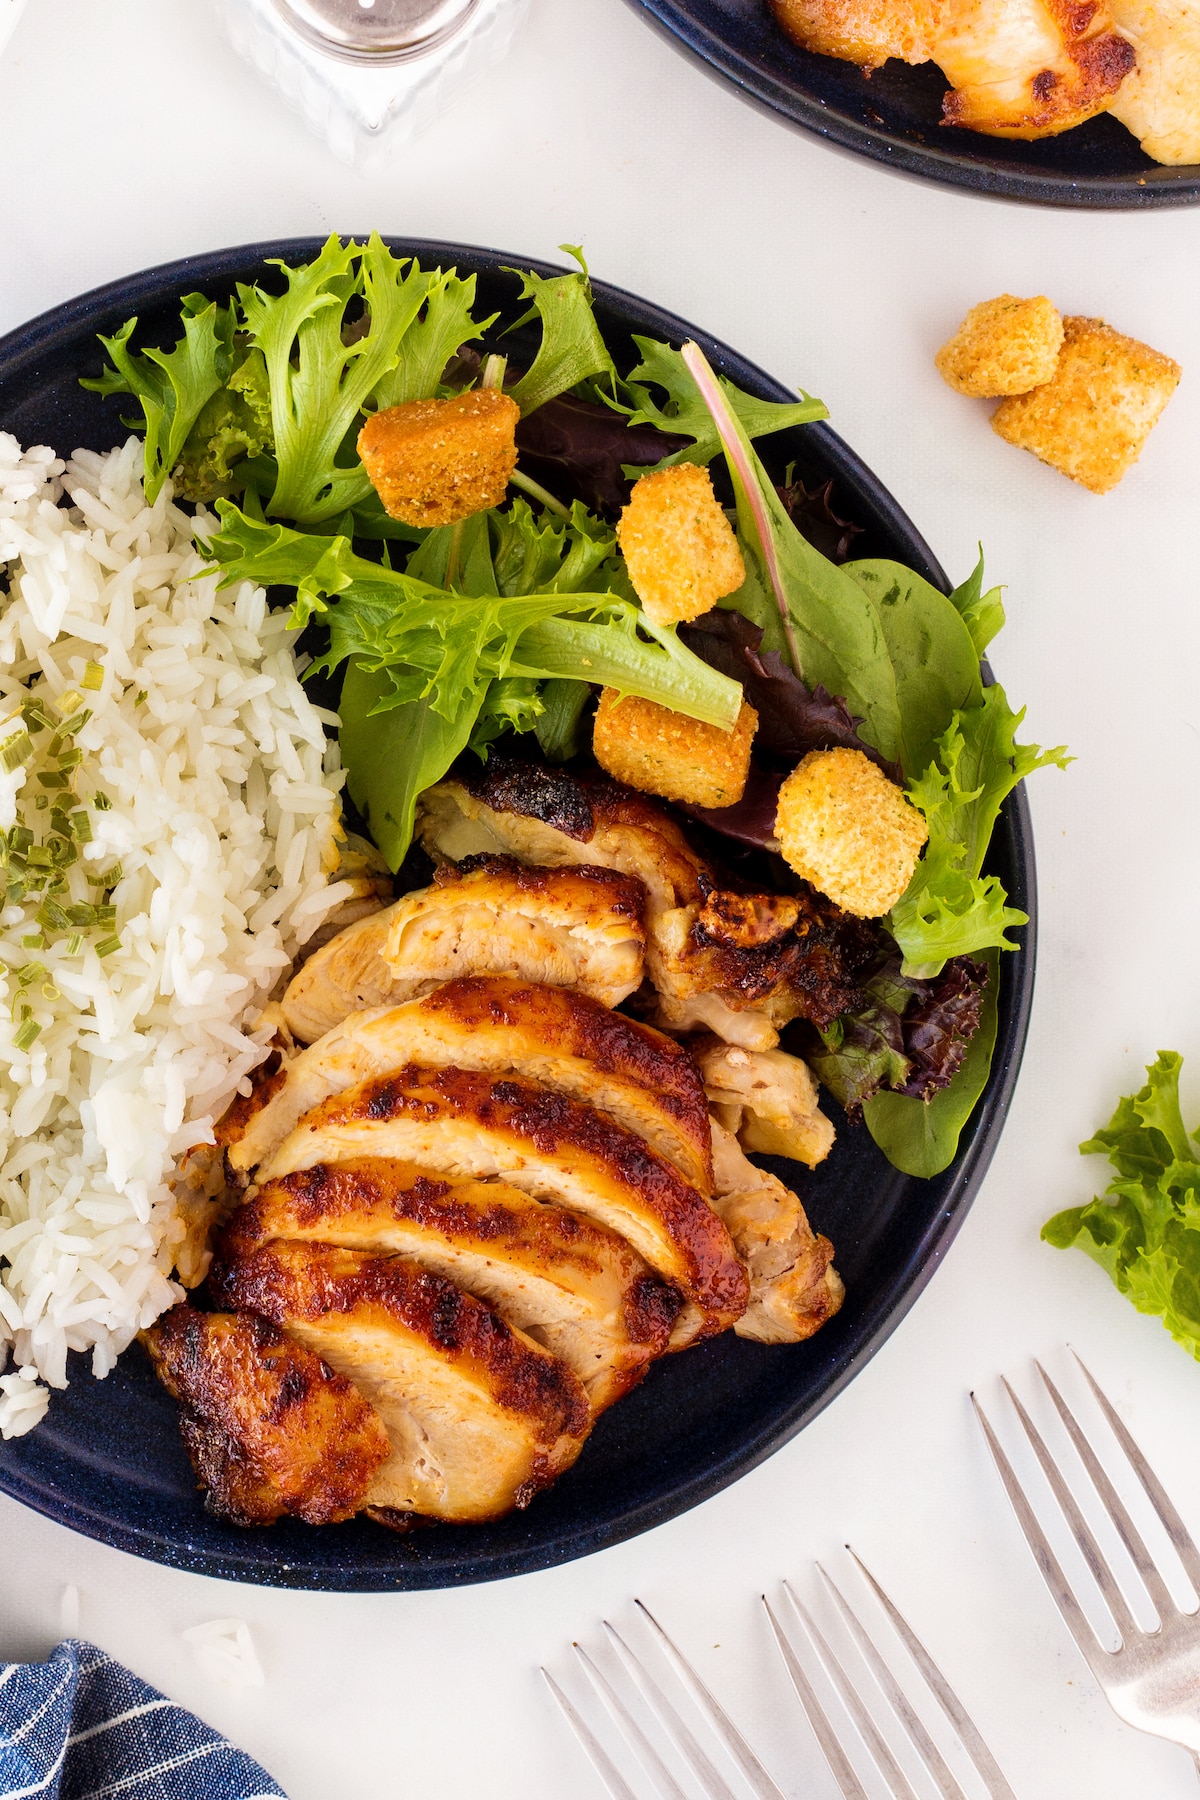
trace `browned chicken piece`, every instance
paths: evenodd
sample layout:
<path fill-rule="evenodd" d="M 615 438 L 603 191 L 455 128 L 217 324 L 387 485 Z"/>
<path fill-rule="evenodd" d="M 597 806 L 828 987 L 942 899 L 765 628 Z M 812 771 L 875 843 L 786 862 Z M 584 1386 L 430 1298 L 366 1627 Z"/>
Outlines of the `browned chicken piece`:
<path fill-rule="evenodd" d="M 947 0 L 771 0 L 773 10 L 782 29 L 806 50 L 851 61 L 869 72 L 893 57 L 915 65 L 929 61 Z"/>
<path fill-rule="evenodd" d="M 753 1166 L 744 1155 L 735 1138 L 715 1119 L 712 1125 L 716 1195 L 713 1204 L 725 1222 L 750 1278 L 750 1301 L 734 1328 L 738 1335 L 764 1343 L 791 1343 L 809 1338 L 839 1310 L 844 1297 L 844 1285 L 832 1265 L 833 1249 L 828 1239 L 813 1232 L 799 1198 L 776 1177 Z"/>
<path fill-rule="evenodd" d="M 496 975 L 452 981 L 401 1007 L 357 1012 L 290 1061 L 279 1076 L 260 1086 L 261 1104 L 237 1100 L 235 1121 L 217 1126 L 235 1177 L 247 1173 L 270 1156 L 303 1115 L 323 1101 L 367 1079 L 388 1075 L 413 1062 L 424 1067 L 456 1067 L 496 1074 L 512 1072 L 605 1112 L 676 1165 L 692 1186 L 711 1192 L 711 1145 L 704 1089 L 691 1055 L 674 1040 L 583 995 Z"/>
<path fill-rule="evenodd" d="M 426 792 L 419 803 L 419 834 L 431 854 L 453 860 L 479 853 L 509 852 L 529 863 L 552 867 L 595 864 L 638 878 L 648 892 L 646 969 L 659 997 L 656 1022 L 673 1031 L 704 1028 L 753 1050 L 773 1048 L 781 1025 L 801 1015 L 823 1026 L 857 998 L 856 975 L 874 953 L 876 932 L 810 892 L 795 897 L 726 893 L 710 866 L 691 848 L 677 823 L 654 801 L 602 776 L 583 775 L 494 755 L 478 774 L 440 782 Z"/>
<path fill-rule="evenodd" d="M 751 1052 L 710 1037 L 692 1045 L 715 1117 L 748 1151 L 789 1157 L 814 1167 L 828 1156 L 836 1136 L 832 1123 L 820 1110 L 817 1085 L 806 1063 L 784 1051 Z"/>
<path fill-rule="evenodd" d="M 371 1402 L 387 1428 L 392 1452 L 374 1474 L 364 1497 L 367 1509 L 465 1522 L 492 1519 L 527 1503 L 574 1462 L 590 1428 L 591 1416 L 584 1390 L 566 1366 L 502 1320 L 489 1307 L 430 1271 L 400 1257 L 373 1257 L 325 1245 L 276 1242 L 214 1273 L 217 1289 L 228 1303 L 263 1314 L 340 1373 Z"/>
<path fill-rule="evenodd" d="M 252 1312 L 203 1314 L 183 1302 L 161 1317 L 142 1337 L 161 1380 L 181 1406 L 180 1429 L 211 1513 L 242 1526 L 267 1525 L 288 1514 L 317 1525 L 346 1520 L 361 1509 L 373 1481 L 392 1453 L 382 1418 L 355 1386 L 265 1318 Z"/>
<path fill-rule="evenodd" d="M 583 1385 L 596 1414 L 636 1385 L 653 1359 L 665 1352 L 683 1297 L 662 1282 L 623 1239 L 575 1213 L 537 1201 L 503 1182 L 446 1181 L 399 1160 L 363 1158 L 294 1173 L 263 1187 L 234 1216 L 222 1240 L 221 1260 L 234 1261 L 273 1239 L 320 1242 L 362 1252 L 401 1255 L 488 1302 L 507 1320 L 570 1367 Z"/>
<path fill-rule="evenodd" d="M 1123 81 L 1110 111 L 1138 138 L 1145 153 L 1160 162 L 1174 165 L 1200 163 L 1200 3 L 1196 0 L 1108 0 L 1116 28 L 1133 43 L 1137 67 Z"/>
<path fill-rule="evenodd" d="M 949 0 L 931 53 L 952 86 L 943 103 L 943 122 L 990 135 L 1020 139 L 1056 135 L 1109 108 L 1125 77 L 1135 68 L 1136 54 L 1132 44 L 1114 30 L 1112 17 L 1102 0 Z"/>
<path fill-rule="evenodd" d="M 550 986 L 575 988 L 613 1008 L 640 986 L 643 972 L 645 894 L 638 883 L 607 868 L 532 869 L 507 856 L 489 856 L 441 866 L 431 887 L 414 892 L 335 938 L 302 966 L 285 993 L 281 1007 L 291 1033 L 302 1042 L 313 1042 L 356 1010 L 401 1003 L 457 976 L 505 972 Z"/>
<path fill-rule="evenodd" d="M 262 1184 L 316 1165 L 369 1156 L 395 1157 L 452 1178 L 503 1178 L 524 1192 L 580 1212 L 628 1240 L 646 1262 L 692 1302 L 673 1333 L 672 1348 L 726 1329 L 744 1310 L 748 1286 L 725 1227 L 701 1194 L 640 1139 L 594 1109 L 520 1079 L 452 1069 L 429 1070 L 411 1066 L 390 1077 L 363 1083 L 313 1109 L 258 1172 Z"/>
<path fill-rule="evenodd" d="M 422 528 L 448 525 L 502 503 L 517 460 L 515 433 L 520 414 L 517 402 L 497 389 L 482 389 L 445 399 L 426 398 L 400 404 L 370 415 L 356 440 L 359 457 L 388 514 Z"/>

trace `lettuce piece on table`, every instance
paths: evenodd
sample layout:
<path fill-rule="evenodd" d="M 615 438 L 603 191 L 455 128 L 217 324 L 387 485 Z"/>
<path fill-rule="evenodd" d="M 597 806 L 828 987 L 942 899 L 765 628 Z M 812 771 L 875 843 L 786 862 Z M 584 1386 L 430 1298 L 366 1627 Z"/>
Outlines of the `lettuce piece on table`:
<path fill-rule="evenodd" d="M 1042 1229 L 1043 1240 L 1058 1248 L 1079 1247 L 1101 1265 L 1138 1311 L 1160 1317 L 1165 1328 L 1194 1356 L 1200 1358 L 1200 1150 L 1183 1125 L 1179 1099 L 1180 1055 L 1162 1051 L 1147 1069 L 1147 1084 L 1135 1095 L 1122 1098 L 1108 1125 L 1080 1146 L 1081 1154 L 1106 1154 L 1114 1171 L 1102 1196 L 1053 1216 Z"/>

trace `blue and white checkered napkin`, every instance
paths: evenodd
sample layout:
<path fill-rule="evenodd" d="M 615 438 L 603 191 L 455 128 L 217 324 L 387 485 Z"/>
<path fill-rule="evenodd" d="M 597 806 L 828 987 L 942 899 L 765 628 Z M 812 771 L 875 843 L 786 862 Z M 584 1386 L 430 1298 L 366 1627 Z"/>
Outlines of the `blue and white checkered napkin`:
<path fill-rule="evenodd" d="M 91 1644 L 69 1639 L 43 1664 L 0 1664 L 0 1800 L 172 1800 L 286 1800 L 279 1786 L 251 1758 Z"/>

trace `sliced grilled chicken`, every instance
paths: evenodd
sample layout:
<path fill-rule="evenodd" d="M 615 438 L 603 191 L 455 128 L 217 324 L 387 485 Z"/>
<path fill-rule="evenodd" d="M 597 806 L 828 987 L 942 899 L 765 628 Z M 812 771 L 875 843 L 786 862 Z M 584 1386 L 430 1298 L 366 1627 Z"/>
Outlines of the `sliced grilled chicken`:
<path fill-rule="evenodd" d="M 346 1378 L 370 1401 L 386 1426 L 392 1453 L 373 1476 L 365 1496 L 367 1509 L 461 1521 L 488 1520 L 527 1503 L 576 1459 L 591 1424 L 586 1394 L 567 1366 L 503 1322 L 490 1308 L 429 1271 L 400 1257 L 380 1258 L 325 1245 L 276 1242 L 219 1270 L 216 1283 L 224 1301 L 265 1315 Z"/>
<path fill-rule="evenodd" d="M 770 0 L 779 25 L 806 50 L 850 61 L 870 72 L 892 57 L 914 64 L 927 62 L 947 0 Z"/>
<path fill-rule="evenodd" d="M 375 1254 L 399 1254 L 488 1302 L 506 1319 L 567 1364 L 584 1384 L 593 1412 L 599 1412 L 639 1382 L 650 1362 L 665 1351 L 683 1296 L 657 1278 L 625 1240 L 577 1214 L 535 1200 L 505 1183 L 441 1180 L 410 1164 L 385 1159 L 363 1158 L 294 1173 L 263 1187 L 235 1214 L 221 1246 L 223 1261 L 245 1256 L 270 1239 L 320 1242 Z"/>
<path fill-rule="evenodd" d="M 1132 44 L 1113 30 L 1113 17 L 1101 0 L 949 0 L 931 52 L 952 86 L 943 103 L 944 122 L 990 135 L 1028 140 L 1058 134 L 1109 108 L 1136 59 Z"/>
<path fill-rule="evenodd" d="M 749 1151 L 791 1157 L 814 1167 L 829 1154 L 836 1136 L 832 1122 L 820 1111 L 817 1084 L 805 1062 L 783 1051 L 751 1052 L 710 1037 L 692 1045 L 716 1119 Z"/>
<path fill-rule="evenodd" d="M 364 1080 L 391 1074 L 412 1062 L 427 1068 L 452 1066 L 491 1073 L 516 1072 L 550 1090 L 590 1104 L 642 1138 L 677 1167 L 692 1186 L 711 1192 L 711 1145 L 704 1089 L 691 1055 L 671 1039 L 576 992 L 495 976 L 455 980 L 401 1007 L 356 1013 L 288 1063 L 280 1078 L 260 1087 L 261 1102 L 235 1101 L 236 1116 L 219 1128 L 232 1170 L 243 1174 L 267 1159 L 304 1114 L 324 1100 Z"/>
<path fill-rule="evenodd" d="M 750 1048 L 771 1048 L 782 1024 L 799 1015 L 825 1025 L 857 998 L 856 973 L 874 953 L 877 932 L 808 890 L 797 897 L 724 893 L 714 870 L 692 849 L 675 821 L 651 799 L 602 776 L 582 775 L 493 755 L 479 774 L 438 783 L 420 798 L 418 828 L 423 844 L 433 855 L 454 860 L 478 853 L 509 852 L 527 862 L 553 868 L 589 864 L 615 869 L 644 883 L 647 895 L 646 970 L 659 996 L 659 1022 L 676 1031 L 700 1024 Z"/>
<path fill-rule="evenodd" d="M 1133 43 L 1137 67 L 1122 82 L 1110 110 L 1141 142 L 1142 150 L 1159 162 L 1175 165 L 1200 162 L 1200 0 L 1108 0 L 1115 27 Z"/>
<path fill-rule="evenodd" d="M 608 868 L 531 869 L 509 856 L 489 856 L 441 866 L 431 887 L 408 894 L 385 911 L 373 914 L 341 933 L 300 968 L 280 1003 L 289 1029 L 300 1042 L 312 1042 L 357 1010 L 402 1002 L 448 980 L 473 973 L 505 973 L 551 986 L 573 988 L 614 1007 L 640 985 L 643 973 L 645 894 L 639 883 Z"/>
<path fill-rule="evenodd" d="M 727 1226 L 750 1279 L 750 1304 L 734 1328 L 739 1335 L 765 1343 L 797 1342 L 812 1336 L 841 1307 L 845 1286 L 832 1265 L 833 1248 L 828 1239 L 813 1232 L 798 1197 L 781 1180 L 749 1163 L 733 1135 L 714 1119 L 712 1127 L 716 1194 L 714 1204 Z"/>
<path fill-rule="evenodd" d="M 725 1227 L 702 1195 L 643 1141 L 594 1109 L 520 1079 L 461 1070 L 408 1067 L 395 1075 L 361 1084 L 311 1110 L 258 1173 L 262 1184 L 310 1167 L 365 1156 L 396 1157 L 453 1178 L 503 1178 L 527 1193 L 580 1212 L 627 1239 L 648 1264 L 692 1302 L 674 1330 L 672 1348 L 723 1330 L 741 1315 L 747 1301 L 747 1281 Z"/>
<path fill-rule="evenodd" d="M 346 1520 L 361 1509 L 373 1481 L 392 1453 L 384 1421 L 352 1384 L 262 1316 L 252 1313 L 200 1313 L 184 1302 L 167 1313 L 142 1336 L 162 1382 L 181 1406 L 180 1429 L 198 1478 L 206 1491 L 206 1506 L 214 1515 L 244 1526 L 271 1524 L 286 1513 L 314 1525 Z"/>

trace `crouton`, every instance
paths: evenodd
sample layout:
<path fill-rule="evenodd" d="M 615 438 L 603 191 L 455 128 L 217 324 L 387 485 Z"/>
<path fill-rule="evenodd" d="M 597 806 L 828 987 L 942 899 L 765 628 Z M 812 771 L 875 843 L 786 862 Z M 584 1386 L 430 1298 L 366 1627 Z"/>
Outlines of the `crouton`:
<path fill-rule="evenodd" d="M 758 722 L 756 710 L 743 700 L 737 721 L 730 731 L 694 720 L 655 703 L 631 696 L 622 699 L 614 688 L 603 689 L 595 719 L 593 750 L 596 760 L 607 773 L 631 787 L 678 802 L 706 808 L 728 807 L 742 798 L 749 769 L 751 746 Z"/>
<path fill-rule="evenodd" d="M 972 307 L 956 334 L 937 352 L 936 365 L 946 382 L 960 393 L 974 397 L 997 397 L 1026 393 L 1053 377 L 1064 336 L 1061 315 L 1046 296 L 1023 299 L 1006 294 Z"/>
<path fill-rule="evenodd" d="M 1064 320 L 1065 340 L 1053 379 L 1030 393 L 1002 400 L 992 418 L 993 429 L 1007 441 L 1025 449 L 1094 492 L 1104 493 L 1116 485 L 1136 459 L 1180 379 L 1181 370 L 1173 360 L 1091 318 L 1069 317 Z"/>
<path fill-rule="evenodd" d="M 445 400 L 423 399 L 388 408 L 369 417 L 358 435 L 357 450 L 368 476 L 389 515 L 407 524 L 425 527 L 449 525 L 502 502 L 516 462 L 515 430 L 521 413 L 514 399 L 496 389 L 483 389 Z"/>
<path fill-rule="evenodd" d="M 785 860 L 798 874 L 848 912 L 863 918 L 882 917 L 907 888 L 928 835 L 925 821 L 896 785 L 860 750 L 837 748 L 809 753 L 781 786 L 775 828 Z"/>
<path fill-rule="evenodd" d="M 733 531 L 714 494 L 708 469 L 683 463 L 639 478 L 616 529 L 633 586 L 649 618 L 660 626 L 690 620 L 710 610 L 717 600 L 737 590 L 745 580 L 744 562 Z"/>

